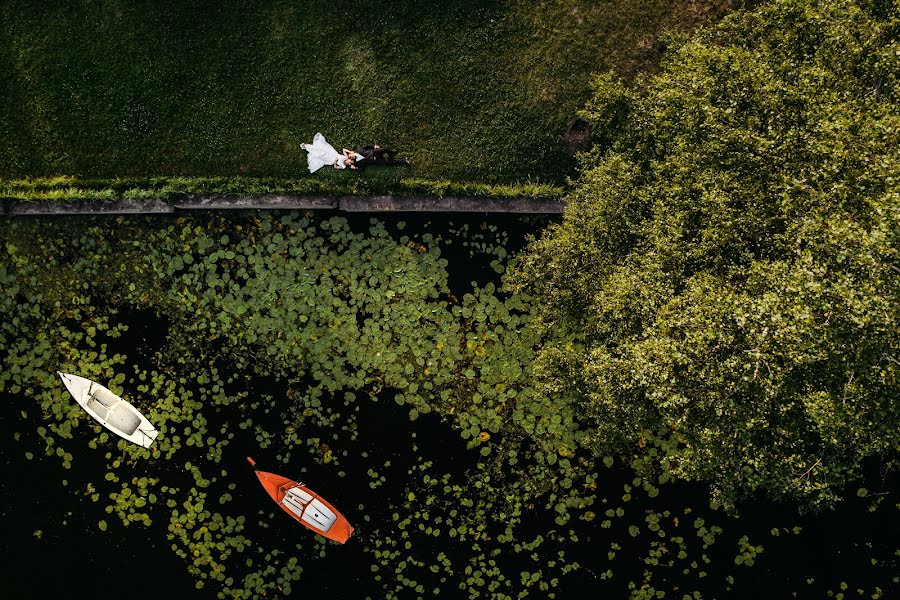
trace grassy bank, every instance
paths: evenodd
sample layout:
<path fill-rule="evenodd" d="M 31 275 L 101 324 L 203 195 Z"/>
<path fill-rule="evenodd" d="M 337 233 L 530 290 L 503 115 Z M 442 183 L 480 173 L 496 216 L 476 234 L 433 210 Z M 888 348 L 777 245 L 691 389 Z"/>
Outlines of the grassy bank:
<path fill-rule="evenodd" d="M 561 135 L 589 94 L 589 74 L 612 68 L 626 77 L 655 68 L 664 47 L 656 41 L 665 31 L 688 31 L 723 14 L 725 0 L 596 2 L 592 0 L 509 1 L 463 0 L 439 6 L 430 1 L 336 2 L 94 2 L 89 4 L 9 2 L 0 7 L 0 151 L 0 178 L 67 174 L 90 178 L 129 177 L 156 174 L 203 176 L 307 177 L 301 144 L 321 130 L 337 146 L 376 141 L 403 149 L 416 165 L 404 175 L 417 179 L 509 183 L 528 180 L 560 183 L 575 164 Z M 310 188 L 366 184 L 324 178 Z"/>
<path fill-rule="evenodd" d="M 243 196 L 257 196 L 267 194 L 315 195 L 338 196 L 346 195 L 361 196 L 387 194 L 399 196 L 454 196 L 496 198 L 527 198 L 550 199 L 560 198 L 564 192 L 564 187 L 538 183 L 492 184 L 402 177 L 388 172 L 359 178 L 332 171 L 321 176 L 296 179 L 252 177 L 141 177 L 107 179 L 99 178 L 53 177 L 10 180 L 0 180 L 0 199 L 23 202 L 85 200 L 110 201 L 125 199 L 167 200 L 188 194 Z"/>

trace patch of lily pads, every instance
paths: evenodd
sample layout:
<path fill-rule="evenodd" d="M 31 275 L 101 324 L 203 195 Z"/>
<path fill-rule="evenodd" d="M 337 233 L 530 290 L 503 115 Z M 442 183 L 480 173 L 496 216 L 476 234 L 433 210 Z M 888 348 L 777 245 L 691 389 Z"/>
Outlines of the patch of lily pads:
<path fill-rule="evenodd" d="M 178 556 L 198 588 L 222 598 L 281 597 L 305 585 L 328 586 L 324 573 L 351 573 L 356 594 L 375 597 L 562 598 L 588 590 L 637 597 L 704 597 L 729 592 L 775 545 L 804 533 L 797 525 L 751 526 L 711 508 L 703 489 L 662 481 L 642 465 L 618 465 L 612 458 L 591 456 L 574 400 L 538 391 L 533 359 L 541 341 L 531 325 L 533 298 L 511 294 L 500 277 L 515 254 L 501 224 L 473 221 L 413 228 L 397 221 L 359 220 L 295 213 L 201 215 L 161 220 L 132 218 L 0 223 L 5 243 L 0 271 L 0 309 L 13 316 L 0 326 L 0 345 L 6 367 L 0 375 L 0 392 L 32 425 L 26 459 L 52 458 L 77 471 L 81 460 L 94 470 L 77 502 L 92 505 L 99 533 L 112 536 L 123 527 L 143 528 Z M 313 481 L 350 519 L 358 531 L 345 548 L 315 539 L 272 510 L 239 464 L 250 451 L 286 473 Z M 78 408 L 54 376 L 56 370 L 79 373 L 125 396 L 162 432 L 149 451 L 113 438 Z M 871 565 L 872 581 L 858 583 L 874 598 L 894 563 L 880 554 Z M 879 504 L 872 512 L 896 510 Z"/>

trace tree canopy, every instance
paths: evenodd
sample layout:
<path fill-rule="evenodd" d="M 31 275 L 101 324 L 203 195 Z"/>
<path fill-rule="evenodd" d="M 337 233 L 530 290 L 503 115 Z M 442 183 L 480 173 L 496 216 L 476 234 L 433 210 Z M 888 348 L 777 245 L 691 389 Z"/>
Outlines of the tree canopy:
<path fill-rule="evenodd" d="M 541 350 L 539 368 L 546 392 L 578 401 L 593 431 L 587 442 L 598 454 L 614 450 L 631 458 L 636 468 L 657 471 L 662 478 L 710 481 L 718 500 L 727 506 L 756 491 L 811 507 L 825 506 L 840 498 L 841 487 L 859 477 L 868 456 L 894 466 L 900 441 L 898 422 L 898 217 L 900 213 L 900 12 L 895 1 L 775 1 L 755 11 L 737 13 L 688 41 L 671 40 L 668 58 L 660 73 L 630 89 L 612 74 L 597 77 L 585 116 L 594 123 L 597 144 L 585 157 L 564 221 L 535 240 L 512 276 L 517 287 L 542 297 L 541 322 L 548 341 Z"/>

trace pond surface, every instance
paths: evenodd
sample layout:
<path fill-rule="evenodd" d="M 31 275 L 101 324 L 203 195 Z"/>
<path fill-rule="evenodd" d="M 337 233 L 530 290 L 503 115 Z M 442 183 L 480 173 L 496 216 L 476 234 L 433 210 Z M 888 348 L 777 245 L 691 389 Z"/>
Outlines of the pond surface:
<path fill-rule="evenodd" d="M 756 500 L 739 507 L 740 517 L 712 510 L 704 487 L 642 480 L 610 457 L 593 457 L 578 445 L 578 407 L 539 394 L 529 370 L 539 339 L 529 324 L 529 301 L 501 287 L 501 272 L 546 219 L 447 215 L 334 218 L 330 215 L 236 213 L 160 219 L 64 219 L 0 223 L 0 235 L 7 241 L 1 295 L 11 315 L 1 333 L 7 370 L 0 380 L 0 459 L 5 467 L 0 493 L 7 529 L 0 542 L 13 596 L 129 593 L 139 598 L 168 593 L 196 596 L 281 597 L 312 591 L 328 597 L 476 597 L 683 596 L 820 596 L 830 592 L 887 597 L 896 589 L 896 479 L 885 479 L 873 463 L 865 480 L 835 512 L 800 517 L 793 508 Z M 116 442 L 82 413 L 54 375 L 57 369 L 83 374 L 115 389 L 141 409 L 162 431 L 152 452 Z M 357 530 L 344 547 L 322 540 L 284 515 L 267 497 L 244 458 L 253 455 L 261 469 L 304 481 L 346 515 Z"/>

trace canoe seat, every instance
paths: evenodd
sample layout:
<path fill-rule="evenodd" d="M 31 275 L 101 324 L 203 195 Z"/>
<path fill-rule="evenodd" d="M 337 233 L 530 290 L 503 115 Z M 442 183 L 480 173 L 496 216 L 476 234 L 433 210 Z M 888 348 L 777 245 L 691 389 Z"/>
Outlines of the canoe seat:
<path fill-rule="evenodd" d="M 119 402 L 120 398 L 108 390 L 100 387 L 95 387 L 91 392 L 91 396 L 98 402 L 105 406 L 107 408 L 112 408 L 115 404 Z"/>
<path fill-rule="evenodd" d="M 298 487 L 293 487 L 286 492 L 282 502 L 285 507 L 304 522 L 323 532 L 327 532 L 337 519 L 336 515 L 321 502 L 306 491 Z"/>
<path fill-rule="evenodd" d="M 89 396 L 86 404 L 86 408 L 96 415 L 100 420 L 104 422 L 107 420 L 109 409 L 105 406 L 96 400 L 93 396 Z"/>
<path fill-rule="evenodd" d="M 330 509 L 317 499 L 313 499 L 307 506 L 305 511 L 303 512 L 302 519 L 309 524 L 325 532 L 329 531 L 332 526 L 335 522 L 337 517 Z"/>
<path fill-rule="evenodd" d="M 111 412 L 107 420 L 107 425 L 114 427 L 125 435 L 132 435 L 137 429 L 141 422 L 140 417 L 123 403 L 116 406 Z"/>

